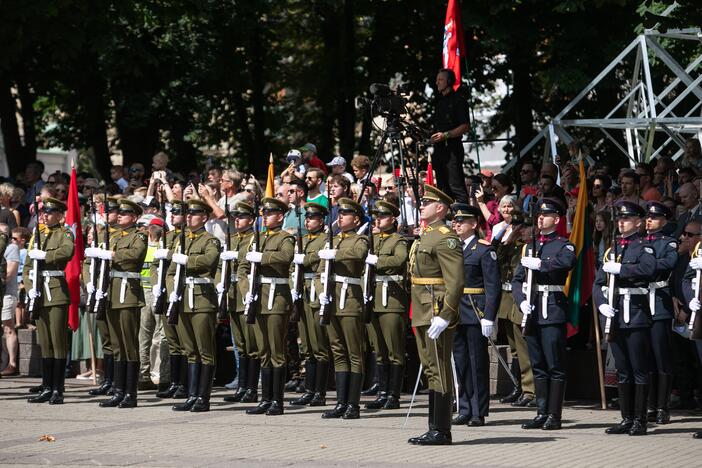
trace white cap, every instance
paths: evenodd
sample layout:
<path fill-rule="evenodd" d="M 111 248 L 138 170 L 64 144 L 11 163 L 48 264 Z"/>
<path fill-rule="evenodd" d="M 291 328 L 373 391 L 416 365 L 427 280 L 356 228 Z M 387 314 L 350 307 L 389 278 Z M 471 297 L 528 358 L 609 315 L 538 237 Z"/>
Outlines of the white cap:
<path fill-rule="evenodd" d="M 343 157 L 339 156 L 335 156 L 328 164 L 327 162 L 327 166 L 344 166 L 346 165 L 346 161 Z"/>
<path fill-rule="evenodd" d="M 291 149 L 287 154 L 286 159 L 289 163 L 290 162 L 294 159 L 301 159 L 302 155 L 300 151 L 296 149 Z"/>

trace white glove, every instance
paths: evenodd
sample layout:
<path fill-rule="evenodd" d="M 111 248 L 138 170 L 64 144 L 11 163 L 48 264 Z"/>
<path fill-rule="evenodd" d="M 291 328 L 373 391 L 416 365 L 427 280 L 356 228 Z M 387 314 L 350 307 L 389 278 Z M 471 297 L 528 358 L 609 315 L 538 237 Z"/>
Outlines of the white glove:
<path fill-rule="evenodd" d="M 493 334 L 494 328 L 494 322 L 486 319 L 481 319 L 480 322 L 482 330 L 482 334 L 485 338 L 489 337 Z"/>
<path fill-rule="evenodd" d="M 154 251 L 154 260 L 158 260 L 167 259 L 168 257 L 169 250 L 160 248 Z"/>
<path fill-rule="evenodd" d="M 436 340 L 439 336 L 448 326 L 449 322 L 438 316 L 434 316 L 431 320 L 431 325 L 427 332 L 429 339 Z"/>
<path fill-rule="evenodd" d="M 598 309 L 602 315 L 608 318 L 612 318 L 616 315 L 616 310 L 610 305 L 607 303 L 605 303 L 600 305 Z"/>
<path fill-rule="evenodd" d="M 528 269 L 537 271 L 540 270 L 541 264 L 541 259 L 534 257 L 522 257 L 521 260 L 521 265 Z"/>
<path fill-rule="evenodd" d="M 696 257 L 692 259 L 691 259 L 689 263 L 690 267 L 696 270 L 702 270 L 702 257 Z"/>
<path fill-rule="evenodd" d="M 37 289 L 31 288 L 27 293 L 29 298 L 33 300 L 34 299 L 35 299 L 39 296 L 36 290 Z"/>
<path fill-rule="evenodd" d="M 368 254 L 365 261 L 368 265 L 376 265 L 379 257 L 377 255 L 369 254 Z"/>
<path fill-rule="evenodd" d="M 335 249 L 320 249 L 318 253 L 319 257 L 324 260 L 332 260 L 335 258 L 337 250 Z"/>
<path fill-rule="evenodd" d="M 320 305 L 326 306 L 327 305 L 331 303 L 331 298 L 326 295 L 325 293 L 321 293 L 318 297 L 319 299 Z"/>
<path fill-rule="evenodd" d="M 40 250 L 36 249 L 32 249 L 27 252 L 27 254 L 31 259 L 36 260 L 43 260 L 46 258 L 47 252 L 45 251 Z"/>
<path fill-rule="evenodd" d="M 232 251 L 226 250 L 221 253 L 220 258 L 222 261 L 226 261 L 235 260 L 238 258 L 238 252 L 236 251 Z"/>
<path fill-rule="evenodd" d="M 304 263 L 305 254 L 301 253 L 295 253 L 294 256 L 293 262 L 298 265 L 303 265 Z"/>
<path fill-rule="evenodd" d="M 695 312 L 699 311 L 702 307 L 702 304 L 698 298 L 693 298 L 689 303 L 689 308 L 690 310 Z"/>
<path fill-rule="evenodd" d="M 86 258 L 99 258 L 99 254 L 102 249 L 95 247 L 90 247 L 86 248 L 84 253 Z"/>
<path fill-rule="evenodd" d="M 247 292 L 244 299 L 244 304 L 250 304 L 254 302 L 257 298 L 257 296 L 252 295 L 251 292 Z"/>
<path fill-rule="evenodd" d="M 172 291 L 169 296 L 169 303 L 174 303 L 178 301 L 179 299 L 179 297 L 176 291 Z"/>
<path fill-rule="evenodd" d="M 253 252 L 248 252 L 246 255 L 246 260 L 253 263 L 260 263 L 262 259 L 262 253 L 260 252 L 255 252 L 251 251 Z"/>
<path fill-rule="evenodd" d="M 88 295 L 92 295 L 95 291 L 95 290 L 94 286 L 92 282 L 87 282 L 86 285 L 86 293 L 87 291 Z"/>
<path fill-rule="evenodd" d="M 293 302 L 296 302 L 299 298 L 300 300 L 301 296 L 298 292 L 297 290 L 293 289 L 291 290 L 291 294 Z"/>
<path fill-rule="evenodd" d="M 524 315 L 528 315 L 533 311 L 534 307 L 533 305 L 529 304 L 529 302 L 525 300 L 520 303 L 520 310 Z"/>
<path fill-rule="evenodd" d="M 152 294 L 154 298 L 156 298 L 160 296 L 160 288 L 157 286 L 153 286 L 152 289 Z"/>
<path fill-rule="evenodd" d="M 221 295 L 224 291 L 224 284 L 220 282 L 216 284 L 216 292 Z"/>
<path fill-rule="evenodd" d="M 103 259 L 104 260 L 111 261 L 115 253 L 111 250 L 103 249 L 102 248 L 99 254 L 99 258 Z"/>
<path fill-rule="evenodd" d="M 186 265 L 188 260 L 188 256 L 184 254 L 178 253 L 174 253 L 172 256 L 172 261 L 177 264 L 180 265 L 184 266 Z"/>
<path fill-rule="evenodd" d="M 603 265 L 603 271 L 610 274 L 619 275 L 621 270 L 621 263 L 613 262 L 605 262 Z"/>

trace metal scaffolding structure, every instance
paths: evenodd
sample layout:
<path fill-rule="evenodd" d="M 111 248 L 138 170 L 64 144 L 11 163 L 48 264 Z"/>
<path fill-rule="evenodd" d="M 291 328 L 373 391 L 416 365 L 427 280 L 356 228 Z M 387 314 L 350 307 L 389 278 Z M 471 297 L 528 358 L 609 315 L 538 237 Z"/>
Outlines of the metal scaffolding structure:
<path fill-rule="evenodd" d="M 667 154 L 676 159 L 683 154 L 686 139 L 695 136 L 699 137 L 702 131 L 702 74 L 698 70 L 702 61 L 702 54 L 697 55 L 685 66 L 681 65 L 663 45 L 680 40 L 702 43 L 702 34 L 698 27 L 680 30 L 669 30 L 663 33 L 656 30 L 648 30 L 637 37 L 613 60 L 557 115 L 527 144 L 520 150 L 519 157 L 511 160 L 502 169 L 507 171 L 526 155 L 535 150 L 540 142 L 544 142 L 543 159 L 555 160 L 558 141 L 567 145 L 576 138 L 571 134 L 575 128 L 585 131 L 593 129 L 602 133 L 593 148 L 609 143 L 619 152 L 627 157 L 632 168 L 638 162 L 647 161 L 661 154 Z M 593 118 L 572 117 L 578 105 L 598 90 L 597 86 L 613 73 L 631 76 L 621 97 L 606 115 Z M 667 77 L 660 83 L 653 83 L 652 67 L 667 67 L 661 75 Z"/>

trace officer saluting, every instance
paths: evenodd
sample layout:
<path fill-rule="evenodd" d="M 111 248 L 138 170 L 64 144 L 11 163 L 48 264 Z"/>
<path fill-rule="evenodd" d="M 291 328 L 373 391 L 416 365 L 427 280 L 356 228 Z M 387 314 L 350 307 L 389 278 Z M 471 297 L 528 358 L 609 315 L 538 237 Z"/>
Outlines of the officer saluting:
<path fill-rule="evenodd" d="M 420 213 L 422 218 L 428 225 L 410 251 L 409 262 L 413 311 L 412 326 L 416 328 L 416 339 L 419 356 L 429 382 L 429 430 L 421 436 L 410 438 L 407 442 L 417 445 L 451 445 L 452 387 L 452 369 L 450 356 L 453 348 L 454 331 L 459 319 L 459 305 L 464 285 L 461 240 L 444 223 L 453 200 L 437 188 L 427 185 L 421 201 Z"/>
<path fill-rule="evenodd" d="M 651 371 L 648 404 L 649 411 L 647 417 L 648 421 L 666 425 L 670 421 L 669 402 L 673 380 L 672 329 L 670 325 L 673 318 L 673 305 L 671 291 L 668 285 L 670 275 L 676 264 L 678 243 L 674 238 L 663 234 L 662 230 L 672 216 L 671 211 L 663 203 L 653 201 L 648 204 L 646 216 L 646 226 L 647 234 L 646 239 L 654 250 L 656 258 L 656 268 L 655 277 L 649 287 L 649 306 L 653 322 L 651 329 L 652 358 L 649 363 Z"/>
<path fill-rule="evenodd" d="M 470 426 L 483 426 L 489 409 L 489 361 L 487 349 L 487 338 L 493 334 L 495 322 L 501 299 L 501 282 L 496 253 L 489 242 L 477 237 L 476 229 L 481 216 L 479 208 L 460 203 L 452 205 L 454 215 L 454 230 L 462 242 L 464 278 L 463 295 L 460 302 L 460 317 L 454 340 L 453 350 L 459 385 L 459 415 L 453 420 L 453 424 L 466 424 Z"/>
<path fill-rule="evenodd" d="M 593 288 L 593 296 L 600 313 L 606 317 L 613 318 L 613 327 L 615 338 L 611 345 L 618 374 L 619 401 L 622 417 L 621 423 L 605 430 L 606 434 L 646 435 L 647 390 L 649 382 L 647 354 L 650 343 L 650 325 L 651 321 L 648 300 L 648 292 L 649 282 L 655 277 L 656 260 L 653 248 L 646 243 L 639 232 L 645 212 L 641 206 L 635 203 L 623 201 L 615 205 L 618 227 L 621 237 L 615 241 L 614 261 L 610 258 L 609 251 L 605 253 L 605 262 L 597 273 Z M 606 274 L 615 275 L 614 307 L 608 304 L 606 290 L 608 279 Z"/>
<path fill-rule="evenodd" d="M 533 429 L 556 430 L 561 428 L 561 416 L 566 380 L 565 358 L 566 350 L 566 328 L 568 303 L 563 291 L 568 274 L 576 262 L 575 248 L 567 239 L 557 235 L 556 228 L 560 219 L 565 213 L 565 209 L 558 200 L 545 198 L 539 201 L 537 211 L 537 224 L 540 233 L 536 247 L 536 252 L 526 256 L 526 244 L 523 250 L 521 262 L 516 271 L 512 283 L 512 294 L 522 313 L 537 315 L 526 318 L 538 325 L 526 338 L 535 381 L 535 396 L 537 404 L 537 416 L 531 421 L 522 425 L 522 429 Z M 535 305 L 522 289 L 527 277 L 527 269 L 533 270 L 534 282 L 532 289 L 536 294 Z"/>
<path fill-rule="evenodd" d="M 51 198 L 45 198 L 41 211 L 44 225 L 39 228 L 40 240 L 32 238 L 30 245 L 35 246 L 26 253 L 29 259 L 40 261 L 40 273 L 43 277 L 43 291 L 36 291 L 33 279 L 33 262 L 28 261 L 24 273 L 24 284 L 33 286 L 27 290 L 30 299 L 43 296 L 38 318 L 36 322 L 38 338 L 42 353 L 42 390 L 37 396 L 27 399 L 31 403 L 62 404 L 64 397 L 65 365 L 68 348 L 67 322 L 70 300 L 68 288 L 63 269 L 74 254 L 74 240 L 70 229 L 63 226 L 62 221 L 66 208 L 64 202 Z M 43 250 L 36 249 L 38 240 Z"/>

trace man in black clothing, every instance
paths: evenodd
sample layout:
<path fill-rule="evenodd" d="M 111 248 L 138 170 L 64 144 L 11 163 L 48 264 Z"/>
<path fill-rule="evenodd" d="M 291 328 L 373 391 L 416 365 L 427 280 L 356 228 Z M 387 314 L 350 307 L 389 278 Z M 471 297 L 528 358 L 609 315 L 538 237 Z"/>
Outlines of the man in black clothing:
<path fill-rule="evenodd" d="M 449 69 L 442 69 L 437 74 L 436 83 L 438 94 L 434 119 L 434 133 L 431 137 L 434 149 L 433 156 L 433 166 L 436 173 L 438 188 L 459 203 L 468 203 L 468 199 L 463 170 L 464 151 L 462 141 L 462 135 L 470 130 L 468 102 L 454 91 L 453 86 L 456 80 L 454 73 Z"/>

